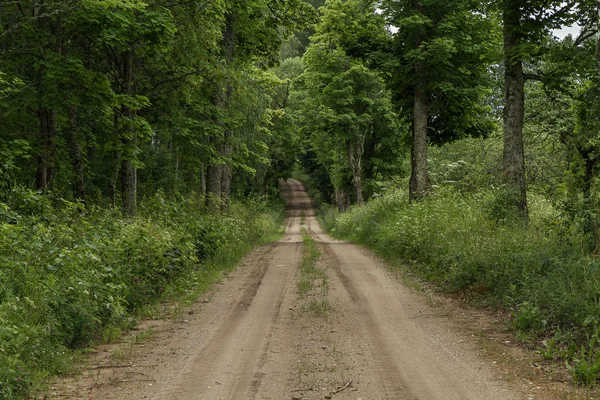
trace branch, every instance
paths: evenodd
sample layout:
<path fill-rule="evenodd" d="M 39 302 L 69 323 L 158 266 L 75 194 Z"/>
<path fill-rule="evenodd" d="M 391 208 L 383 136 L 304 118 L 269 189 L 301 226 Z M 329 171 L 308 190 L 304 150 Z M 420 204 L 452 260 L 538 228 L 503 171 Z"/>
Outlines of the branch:
<path fill-rule="evenodd" d="M 596 29 L 587 27 L 586 29 L 582 31 L 574 42 L 574 46 L 578 46 L 588 39 L 594 36 L 598 31 L 597 27 Z"/>
<path fill-rule="evenodd" d="M 159 87 L 169 83 L 180 81 L 190 76 L 197 75 L 202 75 L 203 73 L 208 71 L 208 69 L 204 68 L 197 68 L 197 69 L 179 76 L 174 77 L 161 81 L 157 83 L 151 88 L 148 91 L 148 93 L 152 94 L 152 92 L 159 88 Z"/>
<path fill-rule="evenodd" d="M 561 16 L 568 12 L 575 6 L 575 2 L 568 2 L 561 8 L 557 10 L 552 14 L 545 18 L 540 18 L 540 21 L 545 23 L 546 24 L 550 22 L 553 22 Z"/>
<path fill-rule="evenodd" d="M 525 80 L 540 81 L 540 83 L 543 79 L 542 75 L 531 73 L 524 73 L 523 76 Z"/>

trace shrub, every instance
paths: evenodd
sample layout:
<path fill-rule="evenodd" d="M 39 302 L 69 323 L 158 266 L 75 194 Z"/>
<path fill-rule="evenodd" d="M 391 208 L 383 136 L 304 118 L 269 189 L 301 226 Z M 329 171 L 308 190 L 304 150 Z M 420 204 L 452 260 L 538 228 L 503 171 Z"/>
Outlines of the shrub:
<path fill-rule="evenodd" d="M 169 203 L 159 193 L 141 205 L 139 217 L 134 220 L 122 219 L 117 212 L 93 207 L 86 210 L 82 205 L 57 199 L 51 204 L 45 196 L 19 188 L 11 192 L 7 203 L 0 204 L 0 264 L 0 400 L 22 398 L 47 376 L 67 372 L 76 349 L 88 346 L 92 341 L 102 338 L 104 329 L 118 331 L 135 325 L 134 315 L 140 307 L 158 300 L 167 292 L 173 293 L 178 284 L 203 285 L 215 272 L 229 267 L 251 247 L 279 230 L 283 212 L 282 206 L 258 201 L 243 205 L 233 203 L 231 213 L 226 216 L 207 216 L 201 197 L 192 196 Z M 20 208 L 12 208 L 13 203 L 21 204 Z"/>

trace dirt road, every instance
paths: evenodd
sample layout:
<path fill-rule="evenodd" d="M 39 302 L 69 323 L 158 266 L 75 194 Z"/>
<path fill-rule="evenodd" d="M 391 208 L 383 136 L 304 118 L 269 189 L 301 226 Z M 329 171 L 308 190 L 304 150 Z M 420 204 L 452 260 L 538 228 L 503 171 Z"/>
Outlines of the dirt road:
<path fill-rule="evenodd" d="M 510 389 L 505 382 L 494 377 L 497 373 L 490 361 L 478 358 L 475 346 L 444 312 L 428 305 L 425 297 L 406 288 L 374 257 L 360 247 L 333 239 L 321 231 L 315 219 L 308 196 L 299 182 L 293 180 L 283 185 L 288 215 L 285 235 L 278 243 L 259 249 L 247 257 L 235 271 L 181 320 L 162 327 L 157 323 L 153 330 L 160 333 L 154 342 L 138 347 L 132 343 L 134 361 L 122 366 L 107 354 L 105 367 L 92 369 L 84 378 L 55 389 L 62 398 L 191 400 L 202 399 L 386 399 L 445 400 L 528 399 L 528 395 Z M 316 266 L 322 271 L 320 280 L 313 291 L 303 296 L 299 292 L 299 266 L 304 256 L 302 231 L 308 233 L 322 252 Z"/>

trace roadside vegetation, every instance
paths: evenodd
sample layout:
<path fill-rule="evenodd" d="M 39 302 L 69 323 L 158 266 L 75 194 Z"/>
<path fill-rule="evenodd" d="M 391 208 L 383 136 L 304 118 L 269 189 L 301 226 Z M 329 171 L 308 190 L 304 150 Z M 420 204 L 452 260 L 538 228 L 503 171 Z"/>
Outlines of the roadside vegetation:
<path fill-rule="evenodd" d="M 138 218 L 131 220 L 122 218 L 119 211 L 84 206 L 80 203 L 50 197 L 22 188 L 15 188 L 0 206 L 0 399 L 19 399 L 36 388 L 48 375 L 68 373 L 80 350 L 99 340 L 115 340 L 121 332 L 136 325 L 138 313 L 156 302 L 174 299 L 192 299 L 234 265 L 253 246 L 276 238 L 280 230 L 283 213 L 283 205 L 248 201 L 244 204 L 233 201 L 229 215 L 208 215 L 202 197 L 191 195 L 168 202 L 160 193 L 141 203 Z"/>
<path fill-rule="evenodd" d="M 531 195 L 529 204 L 530 222 L 524 225 L 506 198 L 509 194 L 502 188 L 467 191 L 458 190 L 456 181 L 438 186 L 433 194 L 421 202 L 410 204 L 405 182 L 399 181 L 364 205 L 354 207 L 348 212 L 340 214 L 334 207 L 321 206 L 320 220 L 326 229 L 335 236 L 365 245 L 399 268 L 432 282 L 443 292 L 460 294 L 479 304 L 509 311 L 511 318 L 509 323 L 521 341 L 536 348 L 543 359 L 565 363 L 575 382 L 594 385 L 600 378 L 600 309 L 598 298 L 600 291 L 600 266 L 598 258 L 590 253 L 591 238 L 573 224 L 572 218 L 544 196 Z"/>

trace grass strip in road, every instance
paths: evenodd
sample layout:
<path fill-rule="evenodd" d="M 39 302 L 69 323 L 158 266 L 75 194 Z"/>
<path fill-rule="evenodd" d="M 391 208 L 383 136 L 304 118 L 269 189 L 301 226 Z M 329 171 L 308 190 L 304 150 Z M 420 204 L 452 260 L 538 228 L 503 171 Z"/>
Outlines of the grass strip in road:
<path fill-rule="evenodd" d="M 303 243 L 304 243 L 302 260 L 300 266 L 300 276 L 297 284 L 298 294 L 299 297 L 308 301 L 305 307 L 312 313 L 320 317 L 327 317 L 331 307 L 328 300 L 328 289 L 329 291 L 328 277 L 326 271 L 318 267 L 318 262 L 321 256 L 321 252 L 310 235 L 306 231 L 303 226 L 302 231 Z"/>

